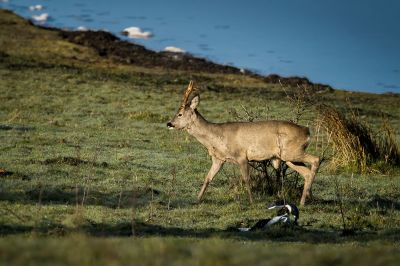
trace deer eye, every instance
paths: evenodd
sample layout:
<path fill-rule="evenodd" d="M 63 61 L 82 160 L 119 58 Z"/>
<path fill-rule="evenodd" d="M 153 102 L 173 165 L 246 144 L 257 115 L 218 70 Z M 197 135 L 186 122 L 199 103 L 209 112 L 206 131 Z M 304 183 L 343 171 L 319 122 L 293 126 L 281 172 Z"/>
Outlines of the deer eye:
<path fill-rule="evenodd" d="M 177 115 L 180 117 L 183 115 L 181 113 Z"/>

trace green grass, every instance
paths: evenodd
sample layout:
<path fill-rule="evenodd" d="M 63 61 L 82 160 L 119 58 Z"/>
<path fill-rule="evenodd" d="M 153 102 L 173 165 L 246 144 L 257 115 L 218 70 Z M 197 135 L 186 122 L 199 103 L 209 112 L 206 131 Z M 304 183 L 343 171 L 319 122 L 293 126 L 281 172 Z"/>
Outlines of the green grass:
<path fill-rule="evenodd" d="M 313 189 L 315 201 L 300 210 L 300 226 L 295 228 L 277 227 L 268 231 L 245 234 L 232 231 L 232 227 L 250 225 L 259 219 L 274 216 L 264 206 L 275 198 L 258 195 L 255 204 L 249 206 L 245 191 L 234 186 L 240 172 L 234 165 L 227 165 L 215 179 L 206 193 L 204 202 L 197 205 L 196 196 L 211 163 L 205 149 L 186 133 L 167 130 L 165 123 L 175 114 L 183 89 L 193 77 L 202 89 L 199 111 L 211 121 L 233 120 L 232 109 L 251 108 L 266 117 L 284 119 L 291 117 L 291 109 L 282 89 L 248 76 L 219 75 L 150 69 L 119 65 L 105 58 L 100 58 L 91 50 L 60 40 L 56 32 L 34 28 L 12 14 L 0 11 L 0 167 L 8 172 L 0 175 L 0 263 L 5 265 L 46 264 L 124 264 L 139 260 L 143 265 L 176 264 L 220 265 L 225 264 L 317 265 L 328 264 L 342 265 L 359 264 L 394 265 L 399 261 L 400 219 L 400 174 L 397 168 L 389 174 L 354 175 L 344 172 L 330 173 L 321 169 Z M 318 96 L 318 101 L 332 104 L 344 110 L 350 105 L 357 108 L 376 128 L 382 111 L 399 134 L 399 96 L 381 95 L 336 91 Z M 315 117 L 314 111 L 310 109 L 300 122 L 309 125 Z M 342 206 L 347 234 L 343 236 Z M 315 152 L 315 145 L 309 148 Z"/>
<path fill-rule="evenodd" d="M 363 265 L 367 263 L 375 262 L 374 265 L 396 265 L 400 257 L 397 248 L 386 242 L 375 242 L 361 246 L 356 243 L 350 243 L 346 245 L 321 244 L 317 245 L 313 244 L 290 242 L 282 243 L 271 241 L 241 241 L 225 240 L 211 237 L 206 239 L 191 239 L 171 237 L 154 237 L 137 239 L 123 238 L 111 238 L 103 239 L 87 237 L 80 235 L 74 235 L 67 238 L 42 240 L 35 238 L 26 239 L 19 237 L 8 239 L 8 244 L 17 248 L 4 255 L 1 260 L 11 262 L 15 265 L 23 265 L 26 261 L 33 262 L 29 265 L 54 265 L 55 261 L 59 265 L 93 265 L 123 265 L 130 264 L 151 265 L 241 265 L 245 264 L 258 265 Z M 153 254 L 150 261 L 147 254 Z M 0 247 L 5 246 L 0 243 Z"/>

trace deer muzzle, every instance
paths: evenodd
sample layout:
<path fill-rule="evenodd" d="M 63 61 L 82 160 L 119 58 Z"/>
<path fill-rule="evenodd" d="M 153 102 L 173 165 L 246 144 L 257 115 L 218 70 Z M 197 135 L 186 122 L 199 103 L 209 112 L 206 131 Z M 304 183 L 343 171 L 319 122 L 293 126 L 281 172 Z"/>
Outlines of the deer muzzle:
<path fill-rule="evenodd" d="M 170 122 L 168 122 L 167 125 L 168 129 L 173 129 L 176 127 Z"/>

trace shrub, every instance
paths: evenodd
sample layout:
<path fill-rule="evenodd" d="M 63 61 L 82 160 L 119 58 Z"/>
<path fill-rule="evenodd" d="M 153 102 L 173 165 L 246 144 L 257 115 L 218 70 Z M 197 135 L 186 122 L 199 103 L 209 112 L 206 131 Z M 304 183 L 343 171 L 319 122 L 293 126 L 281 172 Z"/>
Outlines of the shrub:
<path fill-rule="evenodd" d="M 290 201 L 297 200 L 301 195 L 302 187 L 301 176 L 296 172 L 289 169 L 287 165 L 283 162 L 281 162 L 278 169 L 274 169 L 270 160 L 265 160 L 258 162 L 250 162 L 250 166 L 252 167 L 251 176 L 251 187 L 253 192 L 260 195 L 276 196 L 283 199 Z"/>

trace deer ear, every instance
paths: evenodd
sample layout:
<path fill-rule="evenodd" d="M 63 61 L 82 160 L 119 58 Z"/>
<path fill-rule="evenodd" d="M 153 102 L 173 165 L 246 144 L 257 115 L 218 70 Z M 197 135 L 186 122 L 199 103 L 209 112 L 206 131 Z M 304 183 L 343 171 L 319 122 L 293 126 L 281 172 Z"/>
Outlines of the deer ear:
<path fill-rule="evenodd" d="M 199 103 L 200 99 L 199 95 L 197 95 L 191 100 L 190 107 L 190 108 L 194 110 L 195 109 L 196 109 Z"/>

